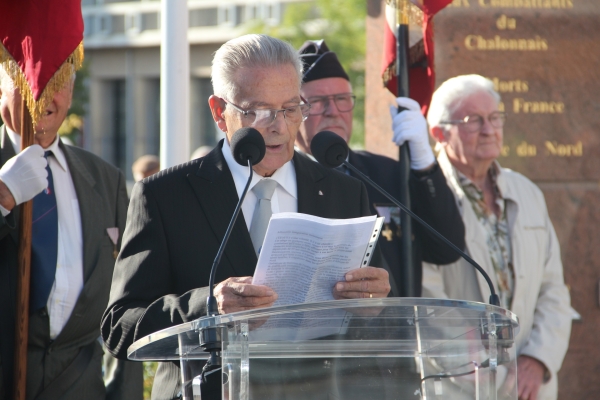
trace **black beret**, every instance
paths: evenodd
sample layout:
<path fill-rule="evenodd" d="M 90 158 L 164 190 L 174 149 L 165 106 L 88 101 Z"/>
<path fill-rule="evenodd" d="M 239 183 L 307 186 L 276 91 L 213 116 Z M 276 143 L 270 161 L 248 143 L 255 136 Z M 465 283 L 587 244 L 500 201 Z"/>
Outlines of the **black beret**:
<path fill-rule="evenodd" d="M 313 41 L 307 40 L 298 51 L 303 62 L 303 83 L 325 78 L 338 77 L 343 78 L 349 81 L 349 78 L 334 52 L 330 51 L 323 40 Z"/>

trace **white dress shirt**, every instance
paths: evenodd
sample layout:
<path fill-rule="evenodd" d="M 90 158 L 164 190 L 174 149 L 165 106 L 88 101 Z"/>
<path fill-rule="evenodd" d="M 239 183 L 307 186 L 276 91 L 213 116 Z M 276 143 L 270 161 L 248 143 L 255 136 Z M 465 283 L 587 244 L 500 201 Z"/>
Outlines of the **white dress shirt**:
<path fill-rule="evenodd" d="M 265 178 L 255 173 L 241 208 L 249 231 L 257 201 L 256 195 L 252 192 L 252 188 L 262 179 L 274 179 L 278 184 L 271 200 L 271 206 L 273 214 L 281 212 L 297 212 L 297 187 L 295 169 L 292 161 L 288 161 L 269 178 Z M 248 179 L 248 168 L 240 165 L 234 159 L 228 142 L 225 139 L 222 150 L 224 158 L 232 174 L 236 189 L 239 198 L 242 194 Z"/>
<path fill-rule="evenodd" d="M 83 242 L 81 218 L 78 200 L 67 162 L 63 152 L 58 145 L 60 140 L 57 135 L 56 140 L 44 151 L 52 151 L 52 155 L 47 158 L 52 173 L 57 204 L 58 222 L 58 249 L 55 279 L 47 304 L 50 321 L 50 339 L 55 339 L 61 331 L 72 313 L 80 293 L 83 288 Z M 8 134 L 16 154 L 20 153 L 20 135 L 7 129 Z"/>

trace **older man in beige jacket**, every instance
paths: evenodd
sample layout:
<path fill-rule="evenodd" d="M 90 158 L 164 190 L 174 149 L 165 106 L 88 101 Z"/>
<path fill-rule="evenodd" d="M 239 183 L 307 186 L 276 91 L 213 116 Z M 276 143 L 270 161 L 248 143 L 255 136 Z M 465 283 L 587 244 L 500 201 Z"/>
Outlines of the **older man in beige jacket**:
<path fill-rule="evenodd" d="M 567 349 L 571 328 L 570 297 L 564 282 L 560 250 L 556 235 L 548 214 L 543 194 L 536 185 L 519 173 L 501 167 L 497 161 L 502 144 L 505 115 L 499 111 L 500 97 L 489 80 L 477 75 L 467 75 L 450 79 L 440 86 L 433 97 L 428 118 L 431 133 L 438 143 L 439 153 L 438 162 L 455 197 L 465 223 L 467 251 L 488 273 L 500 296 L 502 305 L 519 315 L 520 330 L 516 339 L 518 390 L 519 399 L 557 399 L 557 376 Z M 485 280 L 463 259 L 453 264 L 441 266 L 424 263 L 423 297 L 450 298 L 484 302 L 491 295 Z"/>

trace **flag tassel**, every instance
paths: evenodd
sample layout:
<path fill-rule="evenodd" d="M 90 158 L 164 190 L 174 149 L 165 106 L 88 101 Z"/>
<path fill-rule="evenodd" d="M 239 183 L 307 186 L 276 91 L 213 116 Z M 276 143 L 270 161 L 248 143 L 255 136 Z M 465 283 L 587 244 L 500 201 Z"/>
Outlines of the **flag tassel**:
<path fill-rule="evenodd" d="M 68 82 L 73 79 L 73 74 L 82 67 L 84 56 L 83 41 L 76 48 L 67 58 L 60 67 L 54 74 L 44 89 L 39 99 L 35 99 L 28 81 L 27 80 L 19 65 L 0 41 L 0 64 L 19 90 L 27 105 L 27 107 L 30 111 L 34 127 L 45 112 L 46 108 L 52 101 L 55 94 L 65 87 Z"/>

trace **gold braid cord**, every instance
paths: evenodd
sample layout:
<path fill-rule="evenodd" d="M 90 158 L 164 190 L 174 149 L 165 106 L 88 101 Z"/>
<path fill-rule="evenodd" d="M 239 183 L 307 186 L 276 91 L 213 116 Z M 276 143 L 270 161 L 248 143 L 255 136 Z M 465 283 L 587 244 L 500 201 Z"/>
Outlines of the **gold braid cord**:
<path fill-rule="evenodd" d="M 56 93 L 63 89 L 72 78 L 73 73 L 81 68 L 83 62 L 84 56 L 83 42 L 81 42 L 73 52 L 67 58 L 60 67 L 54 74 L 47 84 L 38 100 L 35 100 L 32 91 L 24 74 L 18 64 L 11 55 L 0 42 L 0 64 L 23 96 L 30 111 L 34 127 L 35 127 Z"/>

